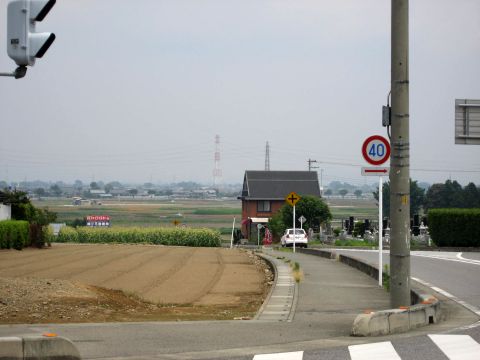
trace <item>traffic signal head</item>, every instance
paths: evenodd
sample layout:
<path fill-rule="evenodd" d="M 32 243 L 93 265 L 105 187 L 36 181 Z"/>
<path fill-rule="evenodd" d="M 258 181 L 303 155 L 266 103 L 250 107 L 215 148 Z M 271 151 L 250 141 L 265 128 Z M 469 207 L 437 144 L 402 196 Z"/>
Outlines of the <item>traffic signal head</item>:
<path fill-rule="evenodd" d="M 42 33 L 36 33 L 36 21 L 42 21 L 56 3 L 56 0 L 15 0 L 8 3 L 7 18 L 7 50 L 9 57 L 13 59 L 18 66 L 33 66 L 36 58 L 41 58 L 48 49 L 55 39 L 55 34 L 46 32 Z"/>

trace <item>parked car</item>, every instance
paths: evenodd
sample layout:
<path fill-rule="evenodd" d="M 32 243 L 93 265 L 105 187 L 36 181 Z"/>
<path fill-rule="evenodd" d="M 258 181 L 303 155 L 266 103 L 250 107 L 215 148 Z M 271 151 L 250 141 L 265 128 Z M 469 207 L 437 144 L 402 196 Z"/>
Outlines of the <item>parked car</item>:
<path fill-rule="evenodd" d="M 291 246 L 293 246 L 294 241 L 295 243 L 296 248 L 297 246 L 307 248 L 308 244 L 308 238 L 306 233 L 305 230 L 301 229 L 295 229 L 295 235 L 294 237 L 293 232 L 294 234 L 294 230 L 293 228 L 291 229 L 286 229 L 285 233 L 282 237 L 281 239 L 281 243 L 282 247 Z"/>

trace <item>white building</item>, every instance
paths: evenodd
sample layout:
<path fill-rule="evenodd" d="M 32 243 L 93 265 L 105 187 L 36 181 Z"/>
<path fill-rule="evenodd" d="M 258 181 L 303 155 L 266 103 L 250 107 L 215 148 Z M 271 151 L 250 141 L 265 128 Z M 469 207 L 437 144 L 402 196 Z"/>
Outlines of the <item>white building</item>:
<path fill-rule="evenodd" d="M 11 207 L 10 205 L 0 204 L 0 221 L 3 220 L 10 220 L 11 218 Z"/>

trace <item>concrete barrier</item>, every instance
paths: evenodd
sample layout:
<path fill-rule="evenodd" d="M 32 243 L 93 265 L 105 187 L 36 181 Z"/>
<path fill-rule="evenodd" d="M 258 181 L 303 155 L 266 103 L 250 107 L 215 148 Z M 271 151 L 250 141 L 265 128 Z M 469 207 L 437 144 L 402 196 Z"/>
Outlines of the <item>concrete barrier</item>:
<path fill-rule="evenodd" d="M 77 349 L 71 341 L 65 338 L 56 336 L 25 336 L 21 337 L 6 337 L 0 338 L 0 360 L 80 360 L 81 358 Z"/>
<path fill-rule="evenodd" d="M 436 323 L 444 319 L 446 315 L 442 314 L 440 301 L 432 295 L 423 293 L 416 289 L 411 288 L 411 306 L 404 309 L 392 309 L 380 311 L 374 311 L 367 313 L 357 315 L 352 328 L 352 336 L 375 336 L 406 332 L 412 329 Z M 300 252 L 332 259 L 338 258 L 340 262 L 355 268 L 378 280 L 379 269 L 374 266 L 356 258 L 341 254 L 337 256 L 334 251 L 315 249 L 299 249 Z"/>
<path fill-rule="evenodd" d="M 432 296 L 428 295 L 428 299 L 419 304 L 413 305 L 405 309 L 393 309 L 371 312 L 367 314 L 359 314 L 354 321 L 352 331 L 352 336 L 375 336 L 406 332 L 412 329 L 436 323 L 444 319 L 443 313 L 440 308 L 440 301 Z"/>

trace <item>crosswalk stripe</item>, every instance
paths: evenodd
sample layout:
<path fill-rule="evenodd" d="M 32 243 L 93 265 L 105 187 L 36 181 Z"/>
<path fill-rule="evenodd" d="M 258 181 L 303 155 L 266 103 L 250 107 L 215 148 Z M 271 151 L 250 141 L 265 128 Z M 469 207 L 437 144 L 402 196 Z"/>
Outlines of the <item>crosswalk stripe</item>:
<path fill-rule="evenodd" d="M 474 339 L 467 335 L 428 335 L 430 338 L 450 360 L 478 360 L 480 357 L 480 345 Z"/>
<path fill-rule="evenodd" d="M 303 358 L 303 351 L 298 351 L 300 352 L 277 353 L 271 354 L 267 354 L 255 355 L 253 359 L 254 360 L 302 360 Z"/>
<path fill-rule="evenodd" d="M 349 352 L 350 352 L 351 360 L 401 360 L 398 354 L 395 350 L 391 342 L 378 342 L 380 343 L 375 343 L 356 345 L 348 346 Z"/>

